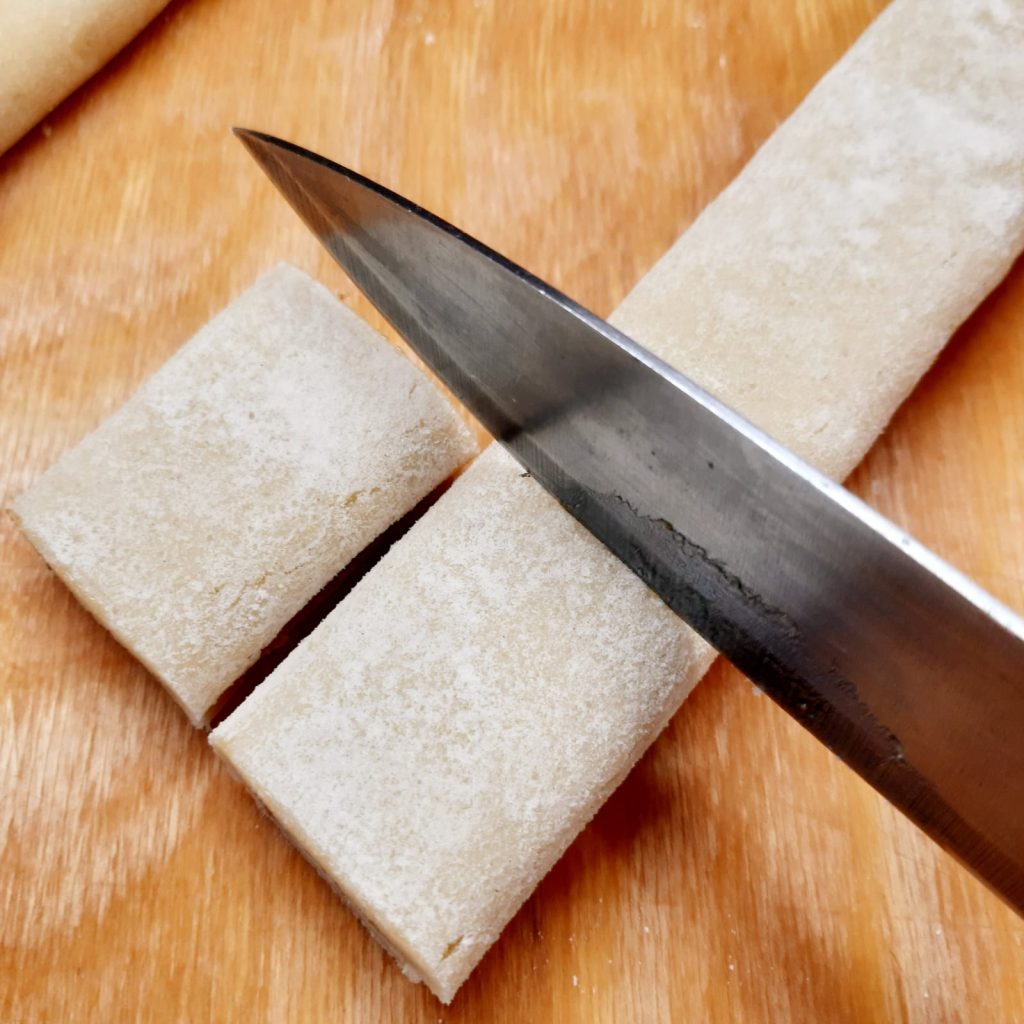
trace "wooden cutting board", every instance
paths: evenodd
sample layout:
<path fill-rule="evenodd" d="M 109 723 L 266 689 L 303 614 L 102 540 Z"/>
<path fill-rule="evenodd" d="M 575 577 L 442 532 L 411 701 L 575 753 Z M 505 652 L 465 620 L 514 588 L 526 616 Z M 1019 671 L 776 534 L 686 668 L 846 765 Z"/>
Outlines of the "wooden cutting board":
<path fill-rule="evenodd" d="M 0 1019 L 7 1021 L 215 1020 L 452 1022 L 645 1021 L 1024 1021 L 1024 924 L 737 674 L 719 665 L 518 916 L 449 1009 L 404 979 L 331 893 L 258 812 L 152 678 L 83 612 L 6 520 L 0 534 Z M 449 0 L 195 0 L 174 4 L 145 34 L 0 162 L 0 461 L 4 504 L 113 409 L 195 329 L 274 260 L 292 259 L 366 312 L 364 305 L 226 131 L 238 122 L 281 134 L 354 166 L 451 219 L 605 314 L 736 171 L 883 5 L 881 0 L 563 0 Z M 1019 611 L 1024 607 L 1024 273 L 1020 266 L 948 348 L 852 481 L 855 490 Z"/>

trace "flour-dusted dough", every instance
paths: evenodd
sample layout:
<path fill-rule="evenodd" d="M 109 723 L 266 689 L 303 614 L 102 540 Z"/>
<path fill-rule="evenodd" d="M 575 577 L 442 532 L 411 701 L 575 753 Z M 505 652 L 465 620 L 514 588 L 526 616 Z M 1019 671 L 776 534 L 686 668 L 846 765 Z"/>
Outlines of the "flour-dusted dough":
<path fill-rule="evenodd" d="M 770 139 L 735 180 L 632 291 L 611 321 L 829 475 L 841 480 L 854 468 L 957 327 L 1004 276 L 1024 244 L 1024 0 L 896 0 Z"/>
<path fill-rule="evenodd" d="M 168 0 L 4 0 L 0 5 L 0 153 L 8 148 L 61 101 L 101 67 L 146 25 L 166 4 Z"/>
<path fill-rule="evenodd" d="M 447 1001 L 534 886 L 632 764 L 712 659 L 694 647 L 673 613 L 496 446 L 490 447 L 236 713 L 211 733 L 211 741 L 327 878 L 332 880 L 414 979 L 423 978 L 438 996 Z"/>
<path fill-rule="evenodd" d="M 297 651 L 210 738 L 318 867 L 337 885 L 406 967 L 448 1001 L 518 907 L 662 727 L 710 662 L 712 651 L 497 448 L 491 448 Z M 1024 242 L 1024 60 L 1024 4 L 979 0 L 897 0 L 739 176 L 626 300 L 614 318 L 618 325 L 834 475 L 851 469 L 955 328 L 1004 273 Z"/>
<path fill-rule="evenodd" d="M 115 414 L 64 456 L 12 506 L 27 536 L 88 609 L 164 682 L 196 725 L 203 723 L 217 700 L 297 611 L 376 536 L 413 506 L 476 451 L 475 441 L 448 402 L 414 366 L 324 288 L 293 267 L 281 265 L 265 275 L 202 329 Z"/>

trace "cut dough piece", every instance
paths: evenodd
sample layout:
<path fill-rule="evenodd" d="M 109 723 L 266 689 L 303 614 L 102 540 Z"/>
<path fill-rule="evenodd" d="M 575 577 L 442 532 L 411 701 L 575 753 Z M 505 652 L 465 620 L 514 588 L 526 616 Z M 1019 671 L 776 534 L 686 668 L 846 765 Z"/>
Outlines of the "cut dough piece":
<path fill-rule="evenodd" d="M 88 609 L 168 687 L 196 726 L 203 723 L 220 696 L 292 617 L 364 547 L 473 455 L 477 446 L 456 411 L 423 374 L 329 292 L 292 266 L 280 265 L 264 276 L 202 329 L 115 414 L 62 458 L 15 503 L 12 510 L 32 543 Z"/>
<path fill-rule="evenodd" d="M 711 661 L 712 651 L 549 498 L 508 455 L 493 447 L 269 679 L 211 736 L 211 742 L 398 957 L 447 1001 L 518 907 L 662 727 Z M 1024 23 L 1019 4 L 956 0 L 897 0 L 720 197 L 624 302 L 613 320 L 623 329 L 834 475 L 852 468 L 955 328 L 1007 270 L 1024 241 L 1024 122 L 1017 111 L 1024 88 Z"/>
<path fill-rule="evenodd" d="M 423 978 L 440 998 L 447 1001 L 516 909 L 630 767 L 712 660 L 708 649 L 695 649 L 676 615 L 495 445 L 482 455 L 334 611 L 236 711 L 211 733 L 211 741 L 327 878 L 331 879 L 413 978 Z"/>
<path fill-rule="evenodd" d="M 0 154 L 4 151 L 110 59 L 148 23 L 166 4 L 168 0 L 5 0 L 0 5 Z"/>

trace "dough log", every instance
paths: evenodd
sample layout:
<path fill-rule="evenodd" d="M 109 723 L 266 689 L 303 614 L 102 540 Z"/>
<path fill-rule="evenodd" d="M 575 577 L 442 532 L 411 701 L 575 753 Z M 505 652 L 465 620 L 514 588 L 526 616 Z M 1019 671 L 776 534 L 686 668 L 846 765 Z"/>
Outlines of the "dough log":
<path fill-rule="evenodd" d="M 110 59 L 146 25 L 166 4 L 168 0 L 5 0 L 0 5 L 0 154 L 8 148 Z"/>

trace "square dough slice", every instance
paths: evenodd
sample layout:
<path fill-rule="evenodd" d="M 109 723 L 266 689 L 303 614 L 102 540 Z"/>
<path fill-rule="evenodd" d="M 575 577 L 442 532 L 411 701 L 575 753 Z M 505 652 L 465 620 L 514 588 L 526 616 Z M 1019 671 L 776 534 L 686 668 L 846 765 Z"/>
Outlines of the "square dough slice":
<path fill-rule="evenodd" d="M 441 1000 L 449 1000 L 515 911 L 660 730 L 709 664 L 713 653 L 497 448 L 487 452 L 210 740 L 324 873 L 339 887 L 410 973 L 422 976 Z M 982 0 L 896 0 L 621 306 L 616 324 L 832 475 L 851 470 L 960 322 L 1005 273 L 1024 243 L 1024 60 L 1022 5 Z"/>
<path fill-rule="evenodd" d="M 83 604 L 166 685 L 196 726 L 202 724 L 226 688 L 251 665 L 283 626 L 364 547 L 473 455 L 477 446 L 456 411 L 422 373 L 327 290 L 293 267 L 281 265 L 267 273 L 194 336 L 124 406 L 64 456 L 13 504 L 12 511 L 32 543 Z"/>

